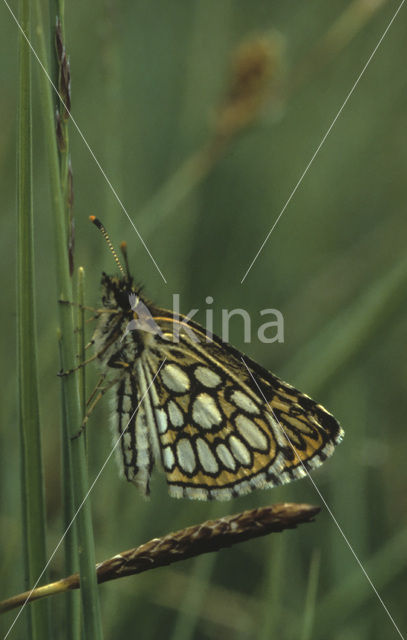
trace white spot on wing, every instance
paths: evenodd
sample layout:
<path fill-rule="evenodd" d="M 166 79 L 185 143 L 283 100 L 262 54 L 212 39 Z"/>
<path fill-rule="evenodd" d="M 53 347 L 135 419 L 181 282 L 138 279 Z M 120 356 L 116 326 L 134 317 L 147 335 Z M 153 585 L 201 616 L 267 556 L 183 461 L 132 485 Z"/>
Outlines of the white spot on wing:
<path fill-rule="evenodd" d="M 167 416 L 164 410 L 160 408 L 159 409 L 155 409 L 155 415 L 159 433 L 163 434 L 167 431 L 168 425 L 168 421 Z"/>
<path fill-rule="evenodd" d="M 242 441 L 238 438 L 233 435 L 229 439 L 229 444 L 233 454 L 236 459 L 244 465 L 249 465 L 251 461 L 251 456 L 249 451 Z"/>
<path fill-rule="evenodd" d="M 171 471 L 174 467 L 175 461 L 173 452 L 171 446 L 167 446 L 162 449 L 163 455 L 163 464 L 165 469 L 169 471 Z"/>
<path fill-rule="evenodd" d="M 219 444 L 216 449 L 216 452 L 221 462 L 226 468 L 231 470 L 235 470 L 236 466 L 236 462 L 231 453 L 225 444 Z"/>
<path fill-rule="evenodd" d="M 182 412 L 175 402 L 171 400 L 168 404 L 168 411 L 171 424 L 175 427 L 179 427 L 183 426 L 184 422 L 184 417 Z"/>
<path fill-rule="evenodd" d="M 217 373 L 206 367 L 202 366 L 199 366 L 195 369 L 194 374 L 197 380 L 203 385 L 210 388 L 214 388 L 218 386 L 221 382 L 221 377 Z"/>
<path fill-rule="evenodd" d="M 188 473 L 192 473 L 196 467 L 196 461 L 194 452 L 190 441 L 185 438 L 183 438 L 178 441 L 177 446 L 177 453 L 178 463 L 182 470 Z"/>
<path fill-rule="evenodd" d="M 196 439 L 196 445 L 199 458 L 201 464 L 204 470 L 210 473 L 216 473 L 219 469 L 218 464 L 210 448 L 206 442 L 201 438 Z"/>
<path fill-rule="evenodd" d="M 259 409 L 250 397 L 244 393 L 240 390 L 235 390 L 231 396 L 231 400 L 241 409 L 249 413 L 255 414 L 259 414 Z"/>
<path fill-rule="evenodd" d="M 284 433 L 284 428 L 280 424 L 275 418 L 273 414 L 268 409 L 263 413 L 269 422 L 272 429 L 273 434 L 277 442 L 281 446 L 287 446 L 288 441 Z"/>
<path fill-rule="evenodd" d="M 267 438 L 257 425 L 251 420 L 244 415 L 240 413 L 235 420 L 237 428 L 240 434 L 249 445 L 254 448 L 258 449 L 265 452 L 268 448 Z"/>
<path fill-rule="evenodd" d="M 181 368 L 174 364 L 166 364 L 161 370 L 160 375 L 162 380 L 164 384 L 168 390 L 180 393 L 184 393 L 188 391 L 190 387 L 190 384 L 188 376 Z"/>
<path fill-rule="evenodd" d="M 193 420 L 201 427 L 205 429 L 211 429 L 212 427 L 221 423 L 222 417 L 213 398 L 208 393 L 200 393 L 193 402 L 192 413 Z"/>

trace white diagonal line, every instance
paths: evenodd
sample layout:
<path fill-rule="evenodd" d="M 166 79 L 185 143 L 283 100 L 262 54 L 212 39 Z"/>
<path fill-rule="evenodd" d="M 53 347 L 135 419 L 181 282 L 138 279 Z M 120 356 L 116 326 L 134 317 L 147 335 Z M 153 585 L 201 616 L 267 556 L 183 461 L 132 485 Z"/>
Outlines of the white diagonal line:
<path fill-rule="evenodd" d="M 142 397 L 124 429 L 115 443 L 96 476 L 83 499 L 54 549 L 46 564 L 16 616 L 3 639 L 6 640 L 22 612 L 29 600 L 31 595 L 49 566 L 56 553 L 74 522 L 76 518 L 101 475 L 103 471 L 117 447 L 140 406 L 150 389 L 159 373 L 167 358 L 165 357 Z"/>
<path fill-rule="evenodd" d="M 396 11 L 390 21 L 385 30 L 361 71 L 328 129 L 320 142 L 307 165 L 274 223 L 249 266 L 241 281 L 241 285 L 243 283 L 269 238 L 289 204 L 303 180 L 313 162 L 334 126 L 365 72 L 371 61 L 406 0 L 402 0 Z"/>
<path fill-rule="evenodd" d="M 318 487 L 305 466 L 298 453 L 281 423 L 278 419 L 269 403 L 266 399 L 251 371 L 245 361 L 243 357 L 240 357 L 249 374 L 256 386 L 267 405 L 276 422 L 279 426 L 305 472 L 326 508 L 336 526 L 346 543 L 371 587 L 399 635 L 404 640 L 405 639 L 390 612 L 366 571 L 337 520 Z"/>
<path fill-rule="evenodd" d="M 127 211 L 125 207 L 92 149 L 86 139 L 83 133 L 69 109 L 67 107 L 58 90 L 33 46 L 25 33 L 16 16 L 13 12 L 7 0 L 3 0 L 10 13 L 40 66 L 54 90 L 69 116 L 74 126 L 103 176 L 122 210 L 125 214 L 135 231 L 138 237 L 165 283 L 167 284 L 167 281 L 164 276 L 141 235 Z"/>

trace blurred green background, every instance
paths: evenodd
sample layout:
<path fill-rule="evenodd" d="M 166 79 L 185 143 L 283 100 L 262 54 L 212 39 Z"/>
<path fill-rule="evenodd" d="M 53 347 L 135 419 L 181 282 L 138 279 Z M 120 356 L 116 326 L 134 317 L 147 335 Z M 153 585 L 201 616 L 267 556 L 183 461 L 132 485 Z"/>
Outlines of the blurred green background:
<path fill-rule="evenodd" d="M 405 12 L 403 8 L 246 280 L 240 281 L 398 6 L 393 2 L 275 2 L 234 0 L 105 2 L 66 6 L 66 43 L 72 74 L 72 113 L 165 276 L 165 285 L 75 129 L 70 127 L 76 222 L 76 264 L 85 266 L 88 305 L 99 305 L 101 271 L 114 272 L 116 267 L 101 237 L 87 219 L 92 212 L 103 220 L 115 245 L 127 240 L 132 270 L 152 300 L 170 308 L 173 293 L 180 293 L 182 310 L 200 308 L 199 320 L 204 323 L 205 297 L 212 296 L 216 330 L 220 330 L 221 308 L 245 307 L 257 323 L 260 309 L 275 307 L 285 315 L 285 344 L 244 343 L 239 319 L 233 321 L 230 342 L 266 367 L 325 404 L 341 422 L 347 435 L 333 457 L 312 476 L 401 630 L 407 631 L 405 612 L 407 531 L 406 508 L 406 311 L 407 81 L 401 64 L 406 55 Z M 359 640 L 397 637 L 396 631 L 325 507 L 313 524 L 100 587 L 105 638 L 257 638 Z M 23 589 L 19 457 L 16 388 L 15 302 L 17 30 L 5 6 L 0 6 L 0 108 L 2 127 L 0 149 L 2 316 L 1 366 L 2 370 L 0 490 L 1 494 L 0 561 L 3 599 Z M 91 494 L 98 561 L 152 538 L 208 518 L 283 500 L 323 504 L 309 479 L 216 505 L 169 499 L 163 478 L 155 473 L 150 501 L 144 501 L 133 487 L 120 480 L 112 458 Z M 61 534 L 60 428 L 55 261 L 47 160 L 37 88 L 38 65 L 34 62 L 34 149 L 36 278 L 41 404 L 48 525 L 48 548 L 51 553 Z M 229 86 L 231 56 L 240 43 L 259 35 L 269 37 L 278 54 L 269 98 L 252 125 L 235 137 L 205 177 L 173 210 L 156 207 L 152 216 L 142 214 L 145 207 L 180 166 L 208 140 L 217 109 Z M 89 476 L 92 481 L 111 449 L 108 400 L 96 410 L 89 424 Z M 53 600 L 54 638 L 64 638 L 63 596 Z M 61 552 L 52 561 L 50 579 L 61 577 Z M 22 638 L 24 627 L 20 619 L 10 637 Z M 0 621 L 4 633 L 16 614 L 10 613 Z M 97 372 L 88 372 L 90 389 Z"/>

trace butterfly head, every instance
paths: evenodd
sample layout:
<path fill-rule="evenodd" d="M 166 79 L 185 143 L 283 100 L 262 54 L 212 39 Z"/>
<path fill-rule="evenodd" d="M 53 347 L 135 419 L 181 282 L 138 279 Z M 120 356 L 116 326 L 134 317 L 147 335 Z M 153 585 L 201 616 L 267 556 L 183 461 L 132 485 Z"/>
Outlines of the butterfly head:
<path fill-rule="evenodd" d="M 104 308 L 119 309 L 131 315 L 132 311 L 132 307 L 130 298 L 134 295 L 137 297 L 138 293 L 131 276 L 117 277 L 119 276 L 110 276 L 103 272 L 101 281 L 102 287 L 102 300 Z"/>

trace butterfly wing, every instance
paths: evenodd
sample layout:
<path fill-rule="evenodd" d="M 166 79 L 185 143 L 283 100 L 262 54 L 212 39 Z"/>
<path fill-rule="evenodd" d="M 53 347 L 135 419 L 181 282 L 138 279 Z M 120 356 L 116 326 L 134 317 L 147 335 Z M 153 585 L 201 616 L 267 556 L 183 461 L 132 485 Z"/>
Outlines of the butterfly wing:
<path fill-rule="evenodd" d="M 151 422 L 148 412 L 149 408 L 148 403 L 142 399 L 146 394 L 140 361 L 135 366 L 139 371 L 139 375 L 135 376 L 127 369 L 123 369 L 123 376 L 116 389 L 116 403 L 115 410 L 112 414 L 112 423 L 113 443 L 116 449 L 119 465 L 126 479 L 134 483 L 144 495 L 150 495 L 150 479 L 154 464 L 154 459 L 152 439 Z"/>
<path fill-rule="evenodd" d="M 272 487 L 306 475 L 307 470 L 320 465 L 333 451 L 336 444 L 341 440 L 343 433 L 335 418 L 319 404 L 267 371 L 215 336 L 209 341 L 200 326 L 190 322 L 186 330 L 183 318 L 176 320 L 169 315 L 154 317 L 162 333 L 154 338 L 154 348 L 145 349 L 141 359 L 145 385 L 149 387 L 147 403 L 155 425 L 153 440 L 154 457 L 159 458 L 166 474 L 170 495 L 177 497 L 228 499 L 233 496 L 246 494 L 256 488 Z"/>

